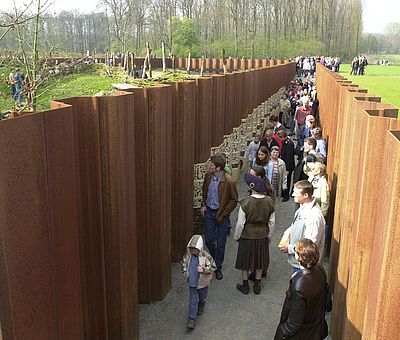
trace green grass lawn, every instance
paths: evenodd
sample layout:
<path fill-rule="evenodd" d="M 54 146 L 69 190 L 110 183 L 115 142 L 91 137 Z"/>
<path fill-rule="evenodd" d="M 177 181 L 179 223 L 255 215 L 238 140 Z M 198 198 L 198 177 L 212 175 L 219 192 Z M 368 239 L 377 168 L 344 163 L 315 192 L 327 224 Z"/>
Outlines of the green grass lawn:
<path fill-rule="evenodd" d="M 38 90 L 36 111 L 49 109 L 52 100 L 81 96 L 92 96 L 100 92 L 104 94 L 111 94 L 112 90 L 112 84 L 129 82 L 131 84 L 142 87 L 146 87 L 165 82 L 172 82 L 188 78 L 186 72 L 168 72 L 164 75 L 161 70 L 153 72 L 153 79 L 143 80 L 136 80 L 132 78 L 127 78 L 123 71 L 118 68 L 107 69 L 113 73 L 111 77 L 105 74 L 105 66 L 100 64 L 94 65 L 84 66 L 74 74 L 53 77 L 42 86 Z M 0 81 L 0 112 L 5 112 L 13 109 L 14 102 L 11 97 L 11 92 L 10 88 L 3 80 L 7 78 L 11 68 L 0 67 L 0 73 L 2 81 Z"/>
<path fill-rule="evenodd" d="M 363 88 L 368 89 L 368 93 L 379 95 L 381 98 L 383 103 L 389 103 L 394 105 L 400 109 L 400 66 L 392 66 L 368 65 L 365 69 L 365 76 L 350 76 L 351 67 L 350 64 L 342 64 L 340 70 L 340 74 L 354 83 L 359 85 Z"/>

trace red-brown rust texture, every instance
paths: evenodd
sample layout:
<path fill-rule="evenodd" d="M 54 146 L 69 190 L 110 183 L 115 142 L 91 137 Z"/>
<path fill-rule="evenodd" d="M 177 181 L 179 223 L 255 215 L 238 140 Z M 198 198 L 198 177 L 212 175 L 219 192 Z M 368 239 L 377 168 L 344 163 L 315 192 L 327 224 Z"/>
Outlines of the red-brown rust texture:
<path fill-rule="evenodd" d="M 196 102 L 196 81 L 183 81 L 175 84 L 175 90 L 173 93 L 172 143 L 173 147 L 172 184 L 172 230 L 171 237 L 172 261 L 176 262 L 180 260 L 186 250 L 187 243 L 193 231 L 193 209 L 191 204 L 185 204 L 182 202 L 189 202 L 193 199 L 194 181 L 194 154 L 195 144 L 192 139 L 195 134 Z"/>
<path fill-rule="evenodd" d="M 399 200 L 397 199 L 400 188 L 400 179 L 398 174 L 400 173 L 400 131 L 387 131 L 385 134 L 385 146 L 383 164 L 390 164 L 391 166 L 385 166 L 382 171 L 381 177 L 382 183 L 379 191 L 380 207 L 386 207 L 376 210 L 377 218 L 377 222 L 380 230 L 376 234 L 374 239 L 376 243 L 383 246 L 373 248 L 371 267 L 369 274 L 368 299 L 365 312 L 363 336 L 366 339 L 386 339 L 397 338 L 400 327 L 400 311 L 398 307 L 398 298 L 400 274 L 400 266 L 396 246 L 400 240 L 399 230 L 400 220 L 400 211 Z"/>
<path fill-rule="evenodd" d="M 77 197 L 74 172 L 73 131 L 73 122 L 70 106 L 55 110 L 33 114 L 1 122 L 0 127 L 0 142 L 5 146 L 0 154 L 0 166 L 2 177 L 0 184 L 0 197 L 1 203 L 0 222 L 0 274 L 1 320 L 4 339 L 30 339 L 34 334 L 37 339 L 83 339 L 83 326 L 81 301 L 77 211 L 75 202 Z"/>
<path fill-rule="evenodd" d="M 96 97 L 80 97 L 61 100 L 62 102 L 71 105 L 74 124 L 74 141 L 71 145 L 75 152 L 75 162 L 77 189 L 77 204 L 79 223 L 79 243 L 81 270 L 82 300 L 84 324 L 84 333 L 85 337 L 91 336 L 95 339 L 99 339 L 103 336 L 108 334 L 106 303 L 105 267 L 104 250 L 104 230 L 101 187 L 100 146 L 100 129 L 97 108 L 98 103 Z M 53 107 L 58 104 L 53 102 Z"/>
<path fill-rule="evenodd" d="M 318 95 L 320 100 L 320 112 L 324 135 L 329 139 L 328 174 L 334 201 L 333 234 L 331 250 L 330 282 L 334 291 L 334 308 L 332 314 L 332 339 L 389 339 L 399 333 L 400 327 L 398 309 L 392 302 L 397 300 L 397 293 L 400 287 L 399 280 L 400 268 L 397 264 L 398 256 L 394 256 L 393 244 L 398 236 L 396 230 L 399 223 L 397 191 L 399 186 L 398 132 L 390 133 L 391 129 L 400 129 L 400 123 L 397 117 L 397 109 L 391 105 L 379 103 L 380 98 L 354 86 L 343 78 L 318 65 L 317 70 Z M 391 292 L 391 296 L 386 299 L 387 292 Z"/>
<path fill-rule="evenodd" d="M 24 339 L 33 334 L 41 339 L 129 339 L 138 337 L 138 301 L 147 303 L 165 298 L 171 283 L 171 258 L 176 260 L 181 256 L 192 229 L 193 164 L 207 161 L 211 147 L 221 143 L 223 135 L 231 133 L 251 111 L 294 76 L 294 63 L 246 72 L 246 96 L 243 72 L 201 78 L 191 81 L 145 89 L 135 89 L 127 92 L 115 91 L 116 96 L 71 98 L 52 103 L 52 110 L 0 122 L 0 139 L 4 145 L 12 145 L 0 154 L 2 175 L 0 183 L 1 210 L 0 283 L 2 328 L 6 339 Z M 183 68 L 185 59 L 178 60 Z"/>
<path fill-rule="evenodd" d="M 206 162 L 210 155 L 210 150 L 212 138 L 212 132 L 213 92 L 213 77 L 202 77 L 196 79 L 197 89 L 197 103 L 196 120 L 195 124 L 196 128 L 195 139 L 195 163 L 201 163 Z"/>
<path fill-rule="evenodd" d="M 134 113 L 133 96 L 129 94 L 115 97 L 98 97 L 98 106 L 100 125 L 101 170 L 102 186 L 102 205 L 104 225 L 104 239 L 105 271 L 108 335 L 108 339 L 132 339 L 138 337 L 138 314 L 137 275 L 136 219 L 135 198 L 135 154 L 132 147 L 135 143 L 134 124 Z"/>
<path fill-rule="evenodd" d="M 226 81 L 226 76 L 222 75 L 213 75 L 213 111 L 214 113 L 212 119 L 212 134 L 211 145 L 216 146 L 220 145 L 223 141 L 223 136 L 225 129 L 225 119 Z"/>

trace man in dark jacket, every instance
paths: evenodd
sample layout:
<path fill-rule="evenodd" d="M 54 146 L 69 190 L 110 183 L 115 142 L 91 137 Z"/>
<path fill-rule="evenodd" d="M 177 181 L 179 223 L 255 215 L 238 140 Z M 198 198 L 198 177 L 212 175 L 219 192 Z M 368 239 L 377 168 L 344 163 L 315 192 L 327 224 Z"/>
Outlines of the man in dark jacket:
<path fill-rule="evenodd" d="M 202 190 L 202 194 L 201 213 L 204 217 L 204 221 L 205 225 L 204 234 L 206 245 L 209 250 L 211 255 L 215 260 L 217 268 L 216 272 L 216 277 L 219 281 L 224 277 L 221 270 L 223 265 L 226 240 L 230 223 L 229 218 L 230 213 L 235 209 L 238 200 L 238 196 L 235 184 L 230 176 L 224 172 L 225 164 L 225 158 L 222 154 L 212 155 L 208 164 L 208 171 L 204 179 Z"/>
<path fill-rule="evenodd" d="M 282 143 L 281 159 L 285 162 L 287 173 L 288 171 L 287 178 L 287 189 L 283 190 L 282 195 L 282 202 L 285 202 L 289 200 L 289 196 L 291 184 L 292 175 L 295 168 L 295 164 L 294 155 L 295 149 L 294 144 L 288 135 L 286 131 L 282 130 L 278 132 L 278 136 Z"/>

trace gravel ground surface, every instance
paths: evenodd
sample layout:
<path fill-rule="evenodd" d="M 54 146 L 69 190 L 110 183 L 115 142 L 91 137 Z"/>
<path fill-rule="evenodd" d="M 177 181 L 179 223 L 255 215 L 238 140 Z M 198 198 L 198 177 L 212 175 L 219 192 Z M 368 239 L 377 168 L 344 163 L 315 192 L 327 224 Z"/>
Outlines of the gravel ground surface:
<path fill-rule="evenodd" d="M 250 294 L 244 295 L 236 289 L 236 283 L 241 282 L 241 273 L 234 268 L 238 243 L 233 238 L 233 230 L 228 237 L 223 270 L 224 277 L 221 281 L 214 279 L 209 289 L 209 294 L 205 309 L 204 314 L 198 317 L 195 329 L 190 331 L 186 329 L 189 293 L 187 284 L 183 282 L 179 264 L 172 264 L 172 288 L 163 301 L 146 305 L 140 305 L 140 339 L 273 339 L 291 274 L 291 269 L 287 261 L 287 256 L 279 251 L 277 246 L 284 231 L 291 223 L 296 208 L 292 198 L 287 202 L 276 202 L 276 218 L 277 224 L 270 247 L 270 266 L 267 277 L 262 280 L 263 287 L 259 296 L 255 295 L 250 284 Z M 246 186 L 242 174 L 237 186 L 240 199 L 246 195 Z M 236 223 L 238 207 L 231 215 L 231 222 L 234 229 Z"/>

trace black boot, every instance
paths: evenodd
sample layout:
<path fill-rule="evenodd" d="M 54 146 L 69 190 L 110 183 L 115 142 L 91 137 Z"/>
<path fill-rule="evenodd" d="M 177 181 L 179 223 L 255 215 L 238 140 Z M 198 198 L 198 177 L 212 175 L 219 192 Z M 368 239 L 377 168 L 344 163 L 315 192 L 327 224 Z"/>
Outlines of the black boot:
<path fill-rule="evenodd" d="M 254 283 L 253 289 L 255 294 L 258 295 L 260 294 L 261 290 L 261 280 L 257 280 L 257 278 Z"/>
<path fill-rule="evenodd" d="M 243 284 L 236 284 L 236 288 L 241 292 L 246 295 L 249 294 L 250 289 L 249 287 L 248 280 L 243 280 Z"/>

